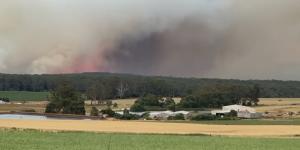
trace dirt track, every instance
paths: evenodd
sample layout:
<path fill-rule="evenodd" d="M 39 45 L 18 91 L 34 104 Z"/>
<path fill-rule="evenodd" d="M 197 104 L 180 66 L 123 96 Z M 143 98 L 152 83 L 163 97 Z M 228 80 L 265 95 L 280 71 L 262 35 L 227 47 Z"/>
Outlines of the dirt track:
<path fill-rule="evenodd" d="M 109 132 L 132 133 L 148 133 L 171 134 L 204 134 L 219 135 L 242 136 L 287 136 L 300 135 L 300 126 L 292 126 L 276 125 L 272 126 L 268 125 L 261 125 L 257 126 L 249 125 L 207 125 L 197 124 L 175 123 L 142 122 L 128 121 L 99 121 L 77 120 L 29 120 L 0 120 L 0 127 L 5 128 L 20 128 L 31 129 L 52 130 L 75 131 Z"/>

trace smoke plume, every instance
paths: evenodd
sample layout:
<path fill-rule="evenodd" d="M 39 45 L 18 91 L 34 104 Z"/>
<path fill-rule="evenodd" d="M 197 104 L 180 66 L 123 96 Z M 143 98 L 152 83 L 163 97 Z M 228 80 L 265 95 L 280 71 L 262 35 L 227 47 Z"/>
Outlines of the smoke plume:
<path fill-rule="evenodd" d="M 156 75 L 231 78 L 248 79 L 273 79 L 300 80 L 300 72 L 298 68 L 300 61 L 298 57 L 300 53 L 298 49 L 300 41 L 300 2 L 296 0 L 254 0 L 250 1 L 230 0 L 124 0 L 88 0 L 43 0 L 12 0 L 0 2 L 0 72 L 7 73 L 59 73 L 104 71 Z"/>

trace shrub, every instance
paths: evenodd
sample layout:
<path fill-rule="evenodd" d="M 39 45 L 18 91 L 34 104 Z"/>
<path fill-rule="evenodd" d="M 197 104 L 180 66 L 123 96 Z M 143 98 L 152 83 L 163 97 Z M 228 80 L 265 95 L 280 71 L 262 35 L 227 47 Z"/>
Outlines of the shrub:
<path fill-rule="evenodd" d="M 119 118 L 116 119 L 127 120 L 136 120 L 140 119 L 140 116 L 132 114 L 126 114 L 128 115 L 123 115 Z"/>
<path fill-rule="evenodd" d="M 100 111 L 102 112 L 100 113 L 108 115 L 110 117 L 114 117 L 116 113 L 110 108 L 107 108 Z"/>
<path fill-rule="evenodd" d="M 169 115 L 168 120 L 185 120 L 185 119 L 184 115 L 180 113 L 181 114 L 177 114 L 174 116 L 170 116 Z"/>
<path fill-rule="evenodd" d="M 132 114 L 126 114 L 122 115 L 117 113 L 116 112 L 114 116 L 116 119 L 125 120 L 137 120 L 141 118 L 140 116 Z"/>
<path fill-rule="evenodd" d="M 66 81 L 63 81 L 59 83 L 59 84 L 55 89 L 55 90 L 51 92 L 49 99 L 50 101 L 46 108 L 46 113 L 60 113 L 68 114 L 85 115 L 85 105 L 84 100 L 82 96 L 79 92 L 77 92 L 75 88 L 70 82 Z"/>
<path fill-rule="evenodd" d="M 175 112 L 176 110 L 176 104 L 174 100 L 175 99 L 170 98 L 172 97 L 168 97 L 164 100 L 163 105 L 164 107 L 171 111 Z"/>
<path fill-rule="evenodd" d="M 161 106 L 160 99 L 158 96 L 152 94 L 148 94 L 144 96 L 139 98 L 136 102 L 142 104 L 144 106 Z"/>
<path fill-rule="evenodd" d="M 145 107 L 140 103 L 135 103 L 135 104 L 131 106 L 130 111 L 135 112 L 144 112 L 145 111 Z"/>
<path fill-rule="evenodd" d="M 114 114 L 114 118 L 119 119 L 123 120 L 122 119 L 123 115 L 116 113 Z"/>
<path fill-rule="evenodd" d="M 2 98 L 0 98 L 0 100 L 4 101 L 2 102 L 8 102 L 6 103 L 10 102 L 10 99 L 6 97 Z"/>
<path fill-rule="evenodd" d="M 225 116 L 230 117 L 237 117 L 238 113 L 237 111 L 233 110 L 231 110 L 230 113 L 229 113 Z"/>
<path fill-rule="evenodd" d="M 117 108 L 118 106 L 117 102 L 116 104 L 115 102 L 113 105 L 114 108 Z"/>
<path fill-rule="evenodd" d="M 148 120 L 152 120 L 150 118 L 150 114 L 151 113 L 148 112 L 144 113 L 141 117 Z"/>
<path fill-rule="evenodd" d="M 114 103 L 110 100 L 108 100 L 107 102 L 106 100 L 106 105 L 107 107 L 111 107 L 113 104 Z"/>
<path fill-rule="evenodd" d="M 215 120 L 218 118 L 216 116 L 209 114 L 202 114 L 194 116 L 190 119 L 195 121 L 208 120 Z"/>
<path fill-rule="evenodd" d="M 46 107 L 45 113 L 57 113 L 60 111 L 60 107 L 59 109 L 58 106 L 54 103 L 49 103 Z"/>
<path fill-rule="evenodd" d="M 131 112 L 127 109 L 124 109 L 123 111 L 123 115 L 129 115 L 130 113 Z"/>
<path fill-rule="evenodd" d="M 90 114 L 90 116 L 99 116 L 99 111 L 96 107 L 92 107 Z"/>
<path fill-rule="evenodd" d="M 66 104 L 62 110 L 62 113 L 67 114 L 85 115 L 86 111 L 85 113 L 84 101 L 80 100 L 72 100 L 67 106 Z"/>
<path fill-rule="evenodd" d="M 33 109 L 25 109 L 20 111 L 30 113 L 33 113 L 37 111 Z"/>

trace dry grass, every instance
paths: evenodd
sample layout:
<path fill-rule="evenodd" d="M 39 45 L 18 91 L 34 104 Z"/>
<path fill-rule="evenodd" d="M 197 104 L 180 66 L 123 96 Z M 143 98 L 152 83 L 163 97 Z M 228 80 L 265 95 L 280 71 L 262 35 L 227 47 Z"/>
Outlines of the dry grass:
<path fill-rule="evenodd" d="M 114 100 L 111 102 L 116 103 L 118 104 L 118 108 L 130 108 L 134 103 L 137 99 L 138 98 L 134 98 L 130 99 L 125 99 L 119 100 L 121 99 Z"/>
<path fill-rule="evenodd" d="M 276 111 L 280 110 L 285 111 L 300 111 L 300 98 L 261 98 L 259 104 L 260 106 L 255 108 L 259 111 Z"/>
<path fill-rule="evenodd" d="M 113 109 L 117 111 L 117 110 L 121 110 L 125 108 L 130 108 L 134 103 L 137 99 L 135 98 L 131 98 L 133 99 L 118 99 L 112 100 L 113 105 L 115 103 L 119 104 L 118 105 L 118 107 L 114 108 Z M 91 101 L 87 101 L 85 102 L 86 104 L 85 108 L 87 113 L 89 113 L 90 112 L 92 107 L 95 107 L 99 109 L 104 109 L 108 107 L 104 104 L 105 105 L 91 105 Z"/>
<path fill-rule="evenodd" d="M 296 104 L 300 105 L 300 98 L 261 98 L 260 101 L 260 103 L 258 104 L 263 105 L 281 105 L 279 106 L 285 105 L 289 105 Z"/>
<path fill-rule="evenodd" d="M 261 98 L 260 101 L 259 106 L 255 108 L 258 112 L 267 112 L 271 114 L 271 116 L 276 117 L 289 117 L 291 116 L 286 115 L 290 112 L 292 112 L 295 114 L 291 117 L 297 118 L 299 118 L 300 116 L 300 98 Z"/>
<path fill-rule="evenodd" d="M 0 105 L 0 112 L 6 112 L 17 111 L 17 112 L 29 110 L 34 110 L 39 113 L 41 113 L 45 112 L 45 109 L 47 102 L 27 102 L 23 104 L 19 103 L 18 105 L 17 103 L 9 104 L 4 104 Z"/>
<path fill-rule="evenodd" d="M 33 120 L 0 120 L 0 127 L 7 128 L 15 128 L 34 129 L 56 131 L 88 131 L 93 132 L 134 133 L 147 133 L 170 134 L 200 134 L 217 135 L 240 136 L 289 136 L 300 135 L 300 126 L 292 126 L 280 125 L 276 126 L 264 125 L 257 126 L 251 125 L 208 125 L 198 124 L 176 123 L 169 123 L 149 122 L 127 121 L 100 121 L 78 120 L 42 120 L 37 121 Z"/>
<path fill-rule="evenodd" d="M 0 107 L 0 112 L 10 112 L 12 111 L 21 112 L 25 110 L 34 110 L 39 113 L 43 113 L 48 102 L 46 101 L 27 101 L 26 103 L 20 102 L 14 102 L 11 104 L 1 104 Z M 119 106 L 115 109 L 129 108 L 133 105 L 136 99 L 125 99 L 119 100 L 113 100 L 113 103 L 117 103 L 118 105 Z M 86 112 L 90 112 L 92 106 L 90 106 L 90 101 L 86 101 Z M 101 109 L 107 107 L 104 105 L 96 105 L 96 107 Z"/>

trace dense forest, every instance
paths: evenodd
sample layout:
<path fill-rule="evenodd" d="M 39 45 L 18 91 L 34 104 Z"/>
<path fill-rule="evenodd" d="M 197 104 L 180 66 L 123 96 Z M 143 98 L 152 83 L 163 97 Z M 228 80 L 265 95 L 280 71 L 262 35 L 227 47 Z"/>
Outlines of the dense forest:
<path fill-rule="evenodd" d="M 81 73 L 79 74 L 34 75 L 0 74 L 0 91 L 50 91 L 54 89 L 58 83 L 64 80 L 70 81 L 78 91 L 85 93 L 91 93 L 88 95 L 93 95 L 93 91 L 98 90 L 96 91 L 102 90 L 102 99 L 115 98 L 138 97 L 147 94 L 152 94 L 160 96 L 188 96 L 196 90 L 202 89 L 210 86 L 221 85 L 246 86 L 258 86 L 260 89 L 260 97 L 300 97 L 300 82 L 298 81 L 261 80 L 240 80 L 218 79 L 181 78 L 154 76 L 145 76 L 125 74 L 101 73 Z"/>

